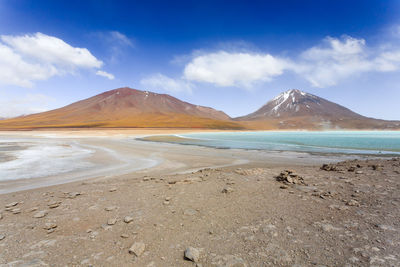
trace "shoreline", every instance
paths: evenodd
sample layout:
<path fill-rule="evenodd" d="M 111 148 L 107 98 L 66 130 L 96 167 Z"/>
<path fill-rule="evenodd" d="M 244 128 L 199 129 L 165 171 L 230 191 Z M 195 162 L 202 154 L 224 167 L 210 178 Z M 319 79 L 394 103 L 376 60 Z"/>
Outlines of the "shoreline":
<path fill-rule="evenodd" d="M 15 134 L 11 137 L 20 138 L 35 140 L 64 140 L 78 142 L 79 146 L 96 151 L 88 160 L 94 167 L 86 169 L 42 177 L 4 181 L 0 181 L 0 195 L 20 191 L 70 183 L 78 181 L 102 179 L 109 179 L 123 175 L 139 176 L 143 174 L 162 174 L 185 173 L 206 168 L 215 168 L 249 164 L 282 165 L 286 164 L 301 165 L 319 164 L 323 162 L 336 162 L 344 159 L 357 158 L 354 156 L 325 154 L 327 155 L 314 155 L 303 152 L 293 152 L 259 151 L 239 149 L 219 149 L 207 147 L 192 146 L 183 146 L 179 144 L 155 143 L 140 141 L 134 139 L 153 132 L 144 132 L 100 132 L 97 136 L 97 132 L 79 132 L 79 134 L 68 132 L 42 132 Z M 9 134 L 0 133 L 0 136 L 9 136 Z M 178 134 L 182 134 L 182 132 L 173 131 Z"/>

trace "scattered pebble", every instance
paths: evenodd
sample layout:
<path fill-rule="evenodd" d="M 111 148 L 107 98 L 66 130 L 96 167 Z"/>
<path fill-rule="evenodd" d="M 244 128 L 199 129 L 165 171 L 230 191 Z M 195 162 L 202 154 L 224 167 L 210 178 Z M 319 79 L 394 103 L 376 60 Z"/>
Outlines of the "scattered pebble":
<path fill-rule="evenodd" d="M 6 209 L 7 208 L 13 207 L 19 204 L 19 202 L 12 202 L 10 203 L 5 205 Z"/>
<path fill-rule="evenodd" d="M 123 221 L 126 223 L 129 223 L 133 221 L 135 219 L 133 217 L 129 216 L 125 216 Z"/>
<path fill-rule="evenodd" d="M 117 222 L 117 218 L 110 218 L 109 220 L 108 218 L 107 224 L 109 225 L 113 225 Z"/>
<path fill-rule="evenodd" d="M 226 187 L 224 188 L 223 188 L 221 192 L 226 194 L 234 192 L 234 189 L 230 187 Z"/>
<path fill-rule="evenodd" d="M 192 247 L 188 247 L 184 252 L 184 258 L 191 261 L 196 262 L 198 262 L 200 257 L 200 251 L 197 249 Z"/>
<path fill-rule="evenodd" d="M 135 242 L 129 249 L 129 253 L 132 254 L 133 254 L 138 257 L 144 252 L 145 248 L 145 244 L 141 242 Z"/>
<path fill-rule="evenodd" d="M 35 218 L 42 218 L 46 216 L 47 215 L 47 211 L 40 211 L 36 213 L 32 216 Z"/>

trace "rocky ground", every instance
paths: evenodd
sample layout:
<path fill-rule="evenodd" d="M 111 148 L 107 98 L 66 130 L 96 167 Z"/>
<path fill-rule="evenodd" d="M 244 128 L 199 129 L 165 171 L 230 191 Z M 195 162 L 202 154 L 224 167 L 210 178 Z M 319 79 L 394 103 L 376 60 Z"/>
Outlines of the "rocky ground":
<path fill-rule="evenodd" d="M 248 165 L 241 168 L 205 169 L 194 173 L 166 176 L 146 176 L 139 179 L 127 175 L 111 179 L 74 183 L 15 193 L 0 196 L 0 266 L 236 266 L 400 266 L 400 159 L 384 159 L 383 160 L 351 161 L 312 167 L 271 167 Z"/>

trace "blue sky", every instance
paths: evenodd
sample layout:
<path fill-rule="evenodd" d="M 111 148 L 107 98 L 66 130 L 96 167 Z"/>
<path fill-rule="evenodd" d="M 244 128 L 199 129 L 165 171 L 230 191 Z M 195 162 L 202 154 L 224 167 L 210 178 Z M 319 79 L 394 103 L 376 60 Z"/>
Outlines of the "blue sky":
<path fill-rule="evenodd" d="M 223 110 L 231 116 L 240 116 L 254 111 L 281 92 L 293 88 L 312 93 L 343 105 L 363 115 L 386 119 L 400 119 L 400 1 L 351 1 L 331 0 L 306 1 L 150 1 L 80 1 L 0 0 L 0 118 L 57 108 L 111 89 L 125 86 L 162 93 L 167 93 L 186 101 Z"/>

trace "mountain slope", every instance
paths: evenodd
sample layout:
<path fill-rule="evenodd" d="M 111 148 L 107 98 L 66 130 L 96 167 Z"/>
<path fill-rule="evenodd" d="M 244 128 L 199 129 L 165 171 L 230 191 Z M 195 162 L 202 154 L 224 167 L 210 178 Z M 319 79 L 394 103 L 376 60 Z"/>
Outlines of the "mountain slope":
<path fill-rule="evenodd" d="M 7 128 L 66 127 L 178 127 L 201 128 L 240 128 L 240 125 L 231 121 L 230 117 L 223 112 L 207 107 L 199 106 L 184 102 L 169 95 L 155 93 L 127 88 L 121 88 L 108 91 L 90 98 L 71 104 L 62 108 L 41 113 L 5 120 L 0 122 L 0 127 Z"/>
<path fill-rule="evenodd" d="M 365 117 L 350 110 L 342 106 L 319 97 L 299 90 L 293 89 L 280 94 L 253 113 L 234 119 L 241 122 L 248 127 L 259 129 L 259 128 L 270 129 L 276 128 L 281 129 L 387 129 L 400 128 L 400 122 L 379 120 Z"/>

